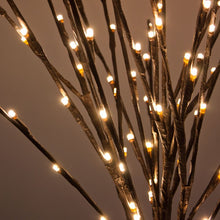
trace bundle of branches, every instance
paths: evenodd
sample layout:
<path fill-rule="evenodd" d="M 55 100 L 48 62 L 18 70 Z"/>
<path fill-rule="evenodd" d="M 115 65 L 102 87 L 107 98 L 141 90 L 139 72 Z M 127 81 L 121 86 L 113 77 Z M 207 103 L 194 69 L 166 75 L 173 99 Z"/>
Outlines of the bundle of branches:
<path fill-rule="evenodd" d="M 185 54 L 182 69 L 176 87 L 172 86 L 170 71 L 167 54 L 166 25 L 166 0 L 150 0 L 154 21 L 147 20 L 147 37 L 149 52 L 142 55 L 140 43 L 136 43 L 133 38 L 120 0 L 112 0 L 112 7 L 114 15 L 109 12 L 109 6 L 105 0 L 100 1 L 103 7 L 105 21 L 109 36 L 109 48 L 111 55 L 111 62 L 107 62 L 95 38 L 85 11 L 82 0 L 63 0 L 68 17 L 58 14 L 52 0 L 47 0 L 62 42 L 67 52 L 77 80 L 73 83 L 62 75 L 49 60 L 31 28 L 13 0 L 7 1 L 18 21 L 14 21 L 4 9 L 0 6 L 0 13 L 21 37 L 21 39 L 43 63 L 62 96 L 61 101 L 85 133 L 112 179 L 128 220 L 144 219 L 143 211 L 140 204 L 128 165 L 126 141 L 128 140 L 144 177 L 152 210 L 153 219 L 169 220 L 172 215 L 173 199 L 180 185 L 180 191 L 179 202 L 177 210 L 177 219 L 192 219 L 200 207 L 208 197 L 216 188 L 220 181 L 220 166 L 218 166 L 206 188 L 196 203 L 187 214 L 195 174 L 200 135 L 205 113 L 220 72 L 220 61 L 215 68 L 210 69 L 212 75 L 208 76 L 210 59 L 212 50 L 220 31 L 220 23 L 216 24 L 220 1 L 201 0 L 197 17 L 195 33 L 191 51 Z M 81 186 L 67 171 L 37 140 L 32 134 L 30 130 L 20 119 L 13 110 L 7 112 L 1 107 L 0 114 L 20 130 L 33 144 L 52 164 L 54 170 L 65 178 L 72 186 L 76 188 L 98 214 L 101 220 L 110 219 Z M 111 116 L 113 112 L 106 95 L 104 83 L 100 77 L 103 73 L 97 66 L 101 64 L 103 65 L 116 107 L 116 117 Z M 131 119 L 129 107 L 123 97 L 121 74 L 126 74 L 130 91 L 130 95 L 135 117 Z M 185 125 L 187 117 L 191 115 L 194 110 L 193 122 L 189 139 L 187 141 Z M 75 104 L 75 99 L 79 100 L 90 118 L 95 134 L 86 121 L 78 105 Z M 146 134 L 142 113 L 149 117 L 149 126 L 150 134 Z M 214 219 L 220 208 L 219 201 L 208 219 Z M 202 40 L 206 40 L 204 54 L 198 53 Z M 139 96 L 141 92 L 145 94 L 144 98 L 145 108 L 141 110 L 140 105 L 143 99 Z M 119 72 L 119 61 L 123 62 L 124 70 Z M 70 36 L 66 27 L 68 21 L 72 31 Z M 121 55 L 116 52 L 116 46 L 121 48 Z M 137 71 L 131 70 L 134 63 Z M 110 20 L 115 20 L 117 24 L 112 24 Z M 133 124 L 137 122 L 137 130 Z M 129 130 L 128 135 L 124 130 Z"/>

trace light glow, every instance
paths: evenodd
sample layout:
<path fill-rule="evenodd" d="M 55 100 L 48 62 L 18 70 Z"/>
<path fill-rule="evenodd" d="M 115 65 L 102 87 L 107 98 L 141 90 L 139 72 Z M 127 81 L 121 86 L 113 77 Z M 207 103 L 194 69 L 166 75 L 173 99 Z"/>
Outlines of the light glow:
<path fill-rule="evenodd" d="M 121 172 L 125 172 L 125 167 L 123 163 L 121 163 L 123 162 L 119 163 L 119 169 Z"/>
<path fill-rule="evenodd" d="M 131 71 L 131 76 L 132 78 L 136 78 L 136 71 Z"/>
<path fill-rule="evenodd" d="M 212 74 L 215 72 L 216 68 L 217 67 L 212 67 L 210 71 L 211 71 L 211 75 Z"/>
<path fill-rule="evenodd" d="M 163 5 L 163 4 L 159 2 L 157 5 L 157 7 L 160 13 L 162 11 Z"/>
<path fill-rule="evenodd" d="M 103 216 L 102 217 L 101 215 L 100 220 L 106 220 L 108 219 Z"/>
<path fill-rule="evenodd" d="M 148 153 L 149 152 L 151 152 L 153 148 L 153 146 L 152 142 L 148 141 L 145 143 Z"/>
<path fill-rule="evenodd" d="M 197 56 L 198 59 L 204 59 L 204 55 L 201 53 L 200 52 Z"/>
<path fill-rule="evenodd" d="M 141 218 L 141 216 L 137 213 L 133 215 L 133 219 L 136 220 L 140 220 Z"/>
<path fill-rule="evenodd" d="M 126 158 L 127 156 L 127 147 L 123 147 L 124 155 Z"/>
<path fill-rule="evenodd" d="M 23 36 L 21 37 L 21 41 L 27 45 L 28 45 L 28 43 L 27 39 Z"/>
<path fill-rule="evenodd" d="M 131 211 L 132 212 L 136 212 L 137 210 L 136 206 L 134 202 L 131 202 L 128 204 Z"/>
<path fill-rule="evenodd" d="M 56 164 L 52 164 L 54 165 L 52 167 L 55 172 L 59 172 L 60 171 L 60 167 Z"/>
<path fill-rule="evenodd" d="M 109 74 L 107 77 L 107 82 L 111 84 L 115 83 L 114 82 L 113 76 Z"/>
<path fill-rule="evenodd" d="M 155 37 L 156 35 L 155 31 L 149 31 L 148 33 L 148 37 L 151 39 Z"/>
<path fill-rule="evenodd" d="M 220 8 L 220 1 L 218 1 L 217 4 Z"/>
<path fill-rule="evenodd" d="M 113 94 L 116 98 L 117 94 L 117 88 L 115 86 L 113 90 Z"/>
<path fill-rule="evenodd" d="M 114 24 L 110 24 L 110 28 L 112 31 L 113 33 L 116 29 L 116 25 Z"/>
<path fill-rule="evenodd" d="M 179 106 L 181 101 L 181 98 L 179 98 L 177 102 L 177 106 Z"/>
<path fill-rule="evenodd" d="M 162 114 L 162 106 L 159 104 L 158 103 L 155 107 L 155 109 L 158 114 Z"/>
<path fill-rule="evenodd" d="M 212 34 L 214 33 L 216 26 L 214 24 L 210 24 L 212 25 L 209 25 L 209 33 Z"/>
<path fill-rule="evenodd" d="M 26 27 L 22 27 L 19 31 L 20 32 L 22 36 L 26 36 L 28 33 L 28 29 Z"/>
<path fill-rule="evenodd" d="M 150 190 L 148 193 L 149 201 L 152 202 L 153 198 L 153 192 Z"/>
<path fill-rule="evenodd" d="M 141 49 L 141 45 L 138 41 L 137 43 L 133 44 L 133 49 L 134 49 L 136 53 L 140 53 Z"/>
<path fill-rule="evenodd" d="M 68 107 L 69 105 L 69 98 L 66 96 L 65 96 L 61 98 L 61 102 L 64 106 Z"/>
<path fill-rule="evenodd" d="M 81 76 L 85 75 L 84 74 L 84 72 L 82 64 L 77 64 L 77 68 L 79 71 Z"/>
<path fill-rule="evenodd" d="M 191 68 L 190 75 L 190 79 L 193 81 L 197 78 L 198 70 L 196 67 L 192 67 L 194 68 Z"/>
<path fill-rule="evenodd" d="M 191 56 L 191 53 L 187 52 L 186 52 L 184 56 L 184 59 L 183 60 L 186 65 L 188 63 Z"/>
<path fill-rule="evenodd" d="M 69 44 L 72 49 L 75 50 L 78 48 L 78 42 L 76 41 L 71 41 Z"/>
<path fill-rule="evenodd" d="M 107 152 L 103 154 L 104 159 L 109 162 L 113 159 L 112 158 L 110 154 L 110 153 Z"/>
<path fill-rule="evenodd" d="M 211 1 L 209 0 L 203 0 L 203 5 L 204 9 L 208 10 L 209 9 L 211 5 Z"/>
<path fill-rule="evenodd" d="M 146 61 L 150 60 L 150 55 L 148 53 L 144 53 L 143 55 L 143 59 Z"/>
<path fill-rule="evenodd" d="M 207 106 L 207 104 L 203 102 L 200 104 L 200 113 L 203 114 L 205 113 Z"/>
<path fill-rule="evenodd" d="M 161 18 L 160 17 L 156 17 L 155 22 L 157 29 L 160 30 L 163 28 L 163 22 Z"/>
<path fill-rule="evenodd" d="M 107 120 L 107 113 L 105 109 L 105 108 L 101 109 L 99 112 L 100 116 L 103 120 Z"/>
<path fill-rule="evenodd" d="M 86 33 L 86 37 L 88 40 L 92 40 L 94 36 L 94 30 L 91 28 L 87 28 Z"/>
<path fill-rule="evenodd" d="M 143 98 L 144 102 L 148 102 L 148 97 L 145 95 Z"/>
<path fill-rule="evenodd" d="M 128 135 L 127 133 L 127 138 L 129 142 L 133 142 L 134 140 L 134 134 L 133 133 L 129 133 Z"/>
<path fill-rule="evenodd" d="M 17 115 L 15 111 L 11 109 L 10 109 L 7 114 L 9 118 L 16 119 L 17 117 Z"/>
<path fill-rule="evenodd" d="M 198 116 L 198 110 L 195 110 L 194 112 L 194 116 Z"/>
<path fill-rule="evenodd" d="M 59 14 L 58 16 L 57 14 L 57 20 L 63 23 L 64 22 L 63 15 Z"/>

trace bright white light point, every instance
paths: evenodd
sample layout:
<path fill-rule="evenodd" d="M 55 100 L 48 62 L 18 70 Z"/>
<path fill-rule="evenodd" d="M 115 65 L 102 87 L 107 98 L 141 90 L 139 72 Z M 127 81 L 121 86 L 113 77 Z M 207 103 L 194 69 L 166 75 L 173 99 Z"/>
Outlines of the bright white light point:
<path fill-rule="evenodd" d="M 107 82 L 109 82 L 109 83 L 113 81 L 113 76 L 112 75 L 108 75 L 107 78 Z"/>
<path fill-rule="evenodd" d="M 125 172 L 125 167 L 123 163 L 119 163 L 119 169 L 121 172 Z"/>
<path fill-rule="evenodd" d="M 184 61 L 188 61 L 190 59 L 191 55 L 191 53 L 187 52 L 186 52 L 184 56 Z"/>
<path fill-rule="evenodd" d="M 26 27 L 24 27 L 20 29 L 19 32 L 24 36 L 26 36 L 28 32 L 28 31 Z"/>
<path fill-rule="evenodd" d="M 145 60 L 149 60 L 150 59 L 150 55 L 148 53 L 144 53 L 143 56 L 144 61 Z"/>
<path fill-rule="evenodd" d="M 127 147 L 123 147 L 124 154 L 125 153 L 127 153 Z"/>
<path fill-rule="evenodd" d="M 180 97 L 177 102 L 177 105 L 179 105 L 181 101 Z"/>
<path fill-rule="evenodd" d="M 137 43 L 132 47 L 138 52 L 142 51 L 141 50 L 141 45 L 138 41 L 138 43 Z"/>
<path fill-rule="evenodd" d="M 9 116 L 7 117 L 14 118 L 16 117 L 16 115 L 15 111 L 11 109 L 12 110 L 9 110 L 7 114 Z"/>
<path fill-rule="evenodd" d="M 148 102 L 148 97 L 145 95 L 143 99 L 145 101 L 143 102 Z"/>
<path fill-rule="evenodd" d="M 134 220 L 140 220 L 141 218 L 142 217 L 138 214 L 134 214 L 133 217 Z"/>
<path fill-rule="evenodd" d="M 108 220 L 103 216 L 102 217 L 101 215 L 100 220 Z"/>
<path fill-rule="evenodd" d="M 101 118 L 104 120 L 108 119 L 107 118 L 107 113 L 105 109 L 103 109 L 105 108 L 101 109 L 99 113 Z"/>
<path fill-rule="evenodd" d="M 152 186 L 152 181 L 153 180 L 149 179 L 149 185 Z"/>
<path fill-rule="evenodd" d="M 134 78 L 136 77 L 136 71 L 131 71 L 131 75 L 133 79 Z"/>
<path fill-rule="evenodd" d="M 63 15 L 59 14 L 58 16 L 57 14 L 57 19 L 58 21 L 62 21 L 63 19 Z"/>
<path fill-rule="evenodd" d="M 158 104 L 157 106 L 156 104 L 155 110 L 159 113 L 163 112 L 162 111 L 162 106 Z"/>
<path fill-rule="evenodd" d="M 153 144 L 149 141 L 148 140 L 145 144 L 147 149 L 152 149 L 153 148 Z"/>
<path fill-rule="evenodd" d="M 199 70 L 195 67 L 194 66 L 191 70 L 190 74 L 194 77 L 197 77 L 198 71 Z"/>
<path fill-rule="evenodd" d="M 151 191 L 148 192 L 149 200 L 152 201 L 153 196 L 153 192 Z"/>
<path fill-rule="evenodd" d="M 199 53 L 197 57 L 199 59 L 204 59 L 204 55 L 201 53 Z"/>
<path fill-rule="evenodd" d="M 158 180 L 156 176 L 154 179 L 154 183 L 157 184 L 158 182 Z"/>
<path fill-rule="evenodd" d="M 155 31 L 149 31 L 148 33 L 148 37 L 151 38 L 155 37 L 156 34 Z"/>
<path fill-rule="evenodd" d="M 106 152 L 106 154 L 105 152 L 103 156 L 106 161 L 111 161 L 112 158 L 111 157 L 110 153 Z"/>
<path fill-rule="evenodd" d="M 92 28 L 87 28 L 86 33 L 86 37 L 92 39 L 94 35 L 94 32 Z"/>
<path fill-rule="evenodd" d="M 211 1 L 209 0 L 203 0 L 203 6 L 205 9 L 209 9 L 211 5 Z"/>
<path fill-rule="evenodd" d="M 207 108 L 207 104 L 205 103 L 201 103 L 200 106 L 200 110 L 205 110 Z"/>
<path fill-rule="evenodd" d="M 162 3 L 158 3 L 157 6 L 157 7 L 160 11 L 163 7 L 163 4 Z"/>
<path fill-rule="evenodd" d="M 114 31 L 116 30 L 116 25 L 114 24 L 110 24 L 110 29 Z"/>
<path fill-rule="evenodd" d="M 219 2 L 218 0 L 217 5 L 220 6 L 220 1 Z"/>
<path fill-rule="evenodd" d="M 194 116 L 197 116 L 198 114 L 198 110 L 195 110 L 194 112 Z"/>
<path fill-rule="evenodd" d="M 82 70 L 83 68 L 82 64 L 77 64 L 77 68 L 78 70 Z"/>
<path fill-rule="evenodd" d="M 161 29 L 163 25 L 162 19 L 160 17 L 156 17 L 155 22 L 158 29 Z"/>
<path fill-rule="evenodd" d="M 61 98 L 61 101 L 64 106 L 67 106 L 69 103 L 69 98 L 67 96 L 63 96 L 65 97 Z"/>
<path fill-rule="evenodd" d="M 129 142 L 130 141 L 134 140 L 134 135 L 132 133 L 128 133 L 130 134 L 127 134 L 127 138 Z"/>
<path fill-rule="evenodd" d="M 54 164 L 52 168 L 54 169 L 52 170 L 56 170 L 54 171 L 58 172 L 60 171 L 60 167 L 56 164 Z"/>
<path fill-rule="evenodd" d="M 210 24 L 212 25 L 209 25 L 209 33 L 214 33 L 215 29 L 216 28 L 214 24 Z"/>
<path fill-rule="evenodd" d="M 211 73 L 215 72 L 216 68 L 217 67 L 212 67 L 211 69 Z"/>
<path fill-rule="evenodd" d="M 132 212 L 136 212 L 136 206 L 134 202 L 131 202 L 127 205 L 129 205 L 129 209 L 130 208 Z"/>
<path fill-rule="evenodd" d="M 69 44 L 72 49 L 76 49 L 78 46 L 78 42 L 76 41 L 71 41 Z"/>
<path fill-rule="evenodd" d="M 206 218 L 206 217 L 201 220 L 209 220 L 209 218 Z"/>

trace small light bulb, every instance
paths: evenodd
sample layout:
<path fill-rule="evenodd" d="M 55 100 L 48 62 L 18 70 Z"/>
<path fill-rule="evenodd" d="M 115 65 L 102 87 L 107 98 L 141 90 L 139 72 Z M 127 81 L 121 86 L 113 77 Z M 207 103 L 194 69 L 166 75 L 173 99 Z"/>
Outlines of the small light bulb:
<path fill-rule="evenodd" d="M 194 68 L 191 68 L 190 75 L 190 79 L 193 81 L 197 78 L 198 70 L 196 67 L 192 67 Z"/>
<path fill-rule="evenodd" d="M 148 33 L 148 37 L 151 39 L 155 37 L 156 35 L 155 31 L 149 31 Z"/>
<path fill-rule="evenodd" d="M 22 36 L 26 36 L 28 33 L 28 31 L 26 27 L 22 27 L 19 31 L 20 32 Z"/>
<path fill-rule="evenodd" d="M 188 63 L 191 56 L 191 53 L 187 52 L 186 54 L 185 52 L 184 59 L 183 60 L 186 65 Z"/>
<path fill-rule="evenodd" d="M 163 23 L 161 18 L 160 17 L 156 17 L 155 22 L 157 29 L 160 30 L 163 28 Z"/>
<path fill-rule="evenodd" d="M 211 5 L 211 1 L 209 0 L 203 0 L 203 5 L 204 9 L 208 10 L 209 9 Z"/>
<path fill-rule="evenodd" d="M 131 211 L 132 212 L 136 212 L 137 210 L 136 206 L 134 202 L 131 202 L 128 204 Z"/>
<path fill-rule="evenodd" d="M 103 154 L 104 159 L 109 162 L 112 160 L 110 153 L 107 152 Z"/>
<path fill-rule="evenodd" d="M 127 147 L 123 147 L 124 155 L 126 158 L 127 156 Z"/>
<path fill-rule="evenodd" d="M 105 109 L 104 108 L 99 111 L 100 116 L 104 121 L 107 120 L 107 113 Z"/>
<path fill-rule="evenodd" d="M 111 28 L 112 32 L 115 32 L 116 28 L 116 25 L 114 24 L 110 24 L 110 30 Z"/>
<path fill-rule="evenodd" d="M 179 98 L 177 102 L 177 106 L 179 106 L 181 101 L 181 98 Z"/>
<path fill-rule="evenodd" d="M 153 198 L 153 192 L 150 190 L 148 193 L 149 201 L 152 202 Z"/>
<path fill-rule="evenodd" d="M 162 106 L 159 104 L 157 104 L 155 108 L 155 110 L 156 110 L 158 114 L 162 114 Z"/>
<path fill-rule="evenodd" d="M 210 24 L 212 25 L 209 25 L 209 33 L 212 34 L 214 33 L 215 29 L 216 28 L 214 24 Z"/>
<path fill-rule="evenodd" d="M 157 7 L 160 13 L 162 11 L 163 5 L 163 4 L 159 2 L 157 5 Z"/>
<path fill-rule="evenodd" d="M 121 172 L 125 172 L 125 167 L 123 163 L 121 163 L 123 162 L 119 163 L 119 169 Z"/>
<path fill-rule="evenodd" d="M 207 106 L 207 104 L 202 102 L 200 105 L 200 113 L 203 114 L 205 113 Z"/>
<path fill-rule="evenodd" d="M 154 183 L 157 184 L 158 182 L 158 180 L 156 176 L 154 179 Z"/>
<path fill-rule="evenodd" d="M 66 96 L 65 96 L 61 98 L 61 102 L 64 106 L 68 107 L 70 103 L 69 102 L 69 98 Z"/>
<path fill-rule="evenodd" d="M 133 133 L 129 133 L 128 135 L 127 133 L 127 138 L 129 142 L 133 142 L 134 140 L 134 134 Z"/>
<path fill-rule="evenodd" d="M 133 220 L 140 220 L 141 218 L 141 216 L 137 213 L 133 215 Z"/>
<path fill-rule="evenodd" d="M 21 37 L 21 41 L 27 45 L 28 45 L 28 43 L 27 39 L 23 36 Z"/>
<path fill-rule="evenodd" d="M 60 167 L 56 164 L 53 164 L 52 169 L 53 167 L 53 171 L 54 169 L 57 173 L 58 172 L 60 171 Z"/>
<path fill-rule="evenodd" d="M 136 77 L 136 71 L 131 71 L 131 76 L 134 80 Z"/>
<path fill-rule="evenodd" d="M 211 74 L 213 74 L 215 72 L 216 68 L 217 67 L 212 67 L 211 70 Z"/>
<path fill-rule="evenodd" d="M 17 117 L 17 115 L 14 110 L 10 109 L 7 114 L 9 118 L 16 119 Z"/>
<path fill-rule="evenodd" d="M 152 186 L 152 181 L 153 180 L 149 179 L 149 185 Z"/>
<path fill-rule="evenodd" d="M 198 110 L 195 110 L 194 112 L 194 116 L 198 116 Z"/>
<path fill-rule="evenodd" d="M 148 97 L 145 95 L 143 98 L 144 102 L 148 102 Z"/>
<path fill-rule="evenodd" d="M 117 88 L 115 86 L 113 90 L 113 94 L 116 98 L 117 94 Z"/>
<path fill-rule="evenodd" d="M 84 76 L 84 72 L 82 64 L 77 64 L 77 68 L 79 71 L 81 76 Z"/>
<path fill-rule="evenodd" d="M 217 2 L 217 4 L 220 8 L 220 0 Z"/>
<path fill-rule="evenodd" d="M 202 60 L 203 58 L 204 60 L 204 55 L 201 53 L 200 52 L 197 56 L 197 58 Z"/>
<path fill-rule="evenodd" d="M 64 22 L 63 15 L 59 14 L 58 16 L 57 14 L 57 20 L 61 22 L 62 24 Z"/>
<path fill-rule="evenodd" d="M 86 38 L 89 40 L 93 40 L 94 34 L 94 32 L 92 28 L 87 28 L 86 33 Z"/>
<path fill-rule="evenodd" d="M 150 55 L 148 53 L 144 53 L 143 55 L 143 59 L 146 61 L 150 60 Z"/>
<path fill-rule="evenodd" d="M 114 82 L 113 76 L 109 74 L 107 77 L 107 82 L 111 84 L 115 83 Z"/>
<path fill-rule="evenodd" d="M 218 180 L 220 180 L 220 171 L 219 169 L 218 176 Z"/>
<path fill-rule="evenodd" d="M 75 50 L 78 48 L 78 42 L 76 41 L 71 41 L 69 44 L 72 49 Z"/>
<path fill-rule="evenodd" d="M 145 143 L 148 153 L 149 152 L 150 154 L 151 150 L 152 152 L 153 146 L 152 142 L 148 141 Z"/>
<path fill-rule="evenodd" d="M 106 220 L 108 219 L 103 216 L 102 217 L 101 215 L 100 220 Z"/>
<path fill-rule="evenodd" d="M 141 49 L 141 45 L 138 41 L 137 43 L 134 44 L 133 42 L 133 46 L 132 46 L 136 53 L 140 53 Z"/>

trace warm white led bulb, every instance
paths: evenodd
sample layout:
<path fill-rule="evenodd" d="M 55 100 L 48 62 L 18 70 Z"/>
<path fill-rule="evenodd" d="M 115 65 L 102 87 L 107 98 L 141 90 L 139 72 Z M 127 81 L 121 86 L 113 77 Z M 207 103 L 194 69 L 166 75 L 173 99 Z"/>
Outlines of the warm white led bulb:
<path fill-rule="evenodd" d="M 99 111 L 100 116 L 103 120 L 107 120 L 107 113 L 105 109 L 104 108 Z"/>
<path fill-rule="evenodd" d="M 128 135 L 127 133 L 127 138 L 129 142 L 132 142 L 134 139 L 134 134 L 133 133 L 129 133 Z"/>
<path fill-rule="evenodd" d="M 127 154 L 127 147 L 123 147 L 124 155 L 126 158 Z"/>
<path fill-rule="evenodd" d="M 148 97 L 145 95 L 143 98 L 144 102 L 148 102 Z"/>
<path fill-rule="evenodd" d="M 203 102 L 200 104 L 200 113 L 203 114 L 205 113 L 207 106 L 207 104 Z"/>
<path fill-rule="evenodd" d="M 113 95 L 116 96 L 117 94 L 117 88 L 115 86 L 113 90 Z"/>
<path fill-rule="evenodd" d="M 132 78 L 136 78 L 136 71 L 131 71 L 131 76 Z"/>
<path fill-rule="evenodd" d="M 107 78 L 107 82 L 109 83 L 113 83 L 114 80 L 112 75 L 108 75 Z"/>
<path fill-rule="evenodd" d="M 153 192 L 151 191 L 148 192 L 149 201 L 151 202 L 153 198 Z"/>
<path fill-rule="evenodd" d="M 156 26 L 160 31 L 163 27 L 163 22 L 161 18 L 160 17 L 156 17 L 155 22 Z"/>
<path fill-rule="evenodd" d="M 184 63 L 188 63 L 189 60 L 191 56 L 191 53 L 187 52 L 186 52 L 184 56 L 184 60 L 183 58 L 184 62 Z"/>
<path fill-rule="evenodd" d="M 69 98 L 66 96 L 65 96 L 61 98 L 61 102 L 64 106 L 68 106 L 69 104 Z"/>
<path fill-rule="evenodd" d="M 198 110 L 195 110 L 194 112 L 194 116 L 197 116 L 198 114 Z"/>
<path fill-rule="evenodd" d="M 13 119 L 15 119 L 17 116 L 14 110 L 10 109 L 7 114 L 8 116 L 9 117 Z"/>
<path fill-rule="evenodd" d="M 181 101 L 181 98 L 179 98 L 177 102 L 178 107 L 179 106 Z"/>
<path fill-rule="evenodd" d="M 57 20 L 61 22 L 63 22 L 63 15 L 59 14 L 58 16 L 57 14 Z"/>
<path fill-rule="evenodd" d="M 108 220 L 103 216 L 102 217 L 101 215 L 100 220 Z"/>
<path fill-rule="evenodd" d="M 200 52 L 197 56 L 198 59 L 204 59 L 204 55 L 201 53 Z"/>
<path fill-rule="evenodd" d="M 121 172 L 125 172 L 125 167 L 123 163 L 121 163 L 123 162 L 119 163 L 119 169 Z"/>
<path fill-rule="evenodd" d="M 217 4 L 220 8 L 220 0 L 217 2 Z"/>
<path fill-rule="evenodd" d="M 211 74 L 215 72 L 216 68 L 217 67 L 212 67 L 210 71 L 211 71 Z"/>
<path fill-rule="evenodd" d="M 26 36 L 28 33 L 28 31 L 26 27 L 22 27 L 19 31 L 20 32 L 22 36 Z"/>
<path fill-rule="evenodd" d="M 155 37 L 156 35 L 155 31 L 149 31 L 148 33 L 148 37 L 151 39 Z"/>
<path fill-rule="evenodd" d="M 154 183 L 157 184 L 158 182 L 158 181 L 157 177 L 154 177 Z"/>
<path fill-rule="evenodd" d="M 149 179 L 149 185 L 152 186 L 152 181 L 153 180 Z"/>
<path fill-rule="evenodd" d="M 198 70 L 196 67 L 192 67 L 194 68 L 191 68 L 190 75 L 190 79 L 193 81 L 197 78 Z"/>
<path fill-rule="evenodd" d="M 59 172 L 60 171 L 60 167 L 56 164 L 52 164 L 54 165 L 52 167 L 54 171 Z"/>
<path fill-rule="evenodd" d="M 150 55 L 148 53 L 144 53 L 143 56 L 143 58 L 145 61 L 150 60 Z"/>
<path fill-rule="evenodd" d="M 133 215 L 133 220 L 140 220 L 141 218 L 141 216 L 137 213 Z"/>
<path fill-rule="evenodd" d="M 162 106 L 159 104 L 158 103 L 155 107 L 155 109 L 159 115 L 160 114 L 162 113 Z"/>
<path fill-rule="evenodd" d="M 109 162 L 112 160 L 110 153 L 107 152 L 103 154 L 104 159 Z"/>
<path fill-rule="evenodd" d="M 209 32 L 210 34 L 214 33 L 215 29 L 216 28 L 214 24 L 210 24 L 212 25 L 209 25 Z"/>
<path fill-rule="evenodd" d="M 79 71 L 82 77 L 84 74 L 84 72 L 82 64 L 77 64 L 77 68 Z"/>
<path fill-rule="evenodd" d="M 141 50 L 141 44 L 138 42 L 133 45 L 133 48 L 138 54 Z"/>
<path fill-rule="evenodd" d="M 209 9 L 211 5 L 211 1 L 209 0 L 203 0 L 203 5 L 204 9 Z"/>
<path fill-rule="evenodd" d="M 69 44 L 71 48 L 75 50 L 78 46 L 78 42 L 76 41 L 71 41 Z"/>
<path fill-rule="evenodd" d="M 116 29 L 116 25 L 114 24 L 110 24 L 110 29 L 114 32 Z"/>
<path fill-rule="evenodd" d="M 132 212 L 136 212 L 137 211 L 136 206 L 137 205 L 133 202 L 131 202 L 128 204 L 131 211 Z"/>
<path fill-rule="evenodd" d="M 92 28 L 87 28 L 86 33 L 86 37 L 90 40 L 92 40 L 94 36 L 94 32 Z"/>
<path fill-rule="evenodd" d="M 163 4 L 159 2 L 157 5 L 157 8 L 160 10 L 158 11 L 162 10 L 163 6 Z"/>
<path fill-rule="evenodd" d="M 149 152 L 151 152 L 153 148 L 153 146 L 152 142 L 148 141 L 145 143 L 148 153 Z"/>

